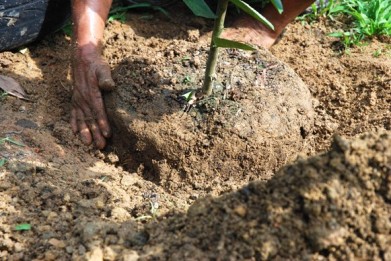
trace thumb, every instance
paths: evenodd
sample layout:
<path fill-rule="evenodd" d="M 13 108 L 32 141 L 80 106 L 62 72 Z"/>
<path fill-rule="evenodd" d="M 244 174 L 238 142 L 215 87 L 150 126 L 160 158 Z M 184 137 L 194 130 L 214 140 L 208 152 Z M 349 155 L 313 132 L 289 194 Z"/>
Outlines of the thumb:
<path fill-rule="evenodd" d="M 111 91 L 115 89 L 115 84 L 111 76 L 111 74 L 109 66 L 105 65 L 102 65 L 98 67 L 96 71 L 96 76 L 97 76 L 99 88 L 102 90 L 109 91 Z"/>

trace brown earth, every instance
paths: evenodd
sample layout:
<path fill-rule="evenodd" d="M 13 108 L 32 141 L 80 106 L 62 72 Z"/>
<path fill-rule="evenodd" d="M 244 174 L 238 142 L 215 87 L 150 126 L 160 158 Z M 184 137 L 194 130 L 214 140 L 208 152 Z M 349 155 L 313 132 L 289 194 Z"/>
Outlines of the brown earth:
<path fill-rule="evenodd" d="M 221 60 L 226 61 L 219 69 L 219 80 L 224 83 L 216 87 L 216 93 L 210 97 L 200 97 L 186 113 L 183 108 L 186 104 L 180 95 L 202 83 L 202 77 L 197 66 L 188 66 L 177 71 L 174 66 L 161 72 L 159 68 L 166 68 L 165 64 L 191 63 L 198 58 L 205 65 L 207 45 L 195 43 L 194 45 L 188 44 L 188 51 L 173 57 L 164 57 L 163 52 L 169 53 L 165 46 L 161 49 L 155 46 L 156 55 L 151 59 L 145 56 L 141 62 L 129 57 L 126 62 L 119 65 L 115 75 L 116 81 L 124 84 L 118 84 L 118 90 L 107 97 L 106 101 L 110 117 L 120 131 L 113 137 L 116 147 L 121 149 L 127 170 L 136 172 L 142 168 L 139 174 L 155 182 L 170 192 L 181 190 L 190 193 L 218 195 L 223 192 L 245 184 L 250 180 L 268 179 L 279 167 L 295 159 L 298 153 L 307 151 L 306 142 L 313 126 L 314 114 L 310 92 L 301 79 L 286 65 L 266 51 L 258 51 L 254 53 L 233 52 L 221 54 Z M 171 83 L 172 76 L 182 78 L 189 77 L 192 82 L 188 84 L 178 83 Z M 185 45 L 186 41 L 179 41 L 173 50 Z M 142 77 L 127 76 L 129 71 Z M 177 59 L 184 56 L 188 57 L 185 62 Z M 142 69 L 146 64 L 150 64 L 148 70 Z"/>
<path fill-rule="evenodd" d="M 26 52 L 0 53 L 0 73 L 13 77 L 23 85 L 32 101 L 28 102 L 9 97 L 1 101 L 0 138 L 8 136 L 27 145 L 23 147 L 7 143 L 1 145 L 0 157 L 9 160 L 0 170 L 0 258 L 6 260 L 63 260 L 87 258 L 101 260 L 124 259 L 218 260 L 305 259 L 313 260 L 342 259 L 391 260 L 390 157 L 391 103 L 391 52 L 389 39 L 375 40 L 364 46 L 351 49 L 349 54 L 342 53 L 334 39 L 326 36 L 337 27 L 322 20 L 307 26 L 297 22 L 289 26 L 283 39 L 270 51 L 280 60 L 292 67 L 308 86 L 313 98 L 292 99 L 314 107 L 313 128 L 295 113 L 276 113 L 283 119 L 295 119 L 288 125 L 282 121 L 282 133 L 294 132 L 290 136 L 274 135 L 279 128 L 267 133 L 250 119 L 260 119 L 264 112 L 284 107 L 271 108 L 274 96 L 265 92 L 268 88 L 287 91 L 286 86 L 272 84 L 278 82 L 277 73 L 284 65 L 267 52 L 252 53 L 224 50 L 219 73 L 221 79 L 227 99 L 218 98 L 219 103 L 211 105 L 207 114 L 200 110 L 206 107 L 196 106 L 187 113 L 182 112 L 180 97 L 183 90 L 199 85 L 204 64 L 211 24 L 206 20 L 181 16 L 171 20 L 157 14 L 150 20 L 143 14 L 132 14 L 124 25 L 114 21 L 108 24 L 105 37 L 107 44 L 104 54 L 113 70 L 113 76 L 120 90 L 110 96 L 126 97 L 126 102 L 109 106 L 117 127 L 111 146 L 101 152 L 84 146 L 74 137 L 69 128 L 70 92 L 72 87 L 69 70 L 71 44 L 69 38 L 58 34 L 30 47 Z M 114 112 L 119 108 L 132 115 L 130 129 Z M 24 223 L 32 224 L 29 231 L 15 231 L 15 225 Z M 335 133 L 347 137 L 352 143 L 337 137 L 331 150 L 327 152 Z M 264 97 L 267 102 L 265 108 L 257 104 L 257 97 Z M 232 131 L 236 123 L 242 123 L 239 132 Z M 262 140 L 270 146 L 269 154 L 260 150 L 266 147 Z M 227 104 L 235 108 L 234 113 L 224 110 Z M 250 144 L 255 145 L 246 151 L 243 146 Z M 288 164 L 274 175 L 276 168 Z M 257 133 L 244 132 L 252 127 Z M 258 181 L 242 186 L 254 178 Z M 377 50 L 383 50 L 377 58 Z M 244 113 L 238 116 L 240 107 Z M 323 154 L 305 159 L 319 153 Z"/>

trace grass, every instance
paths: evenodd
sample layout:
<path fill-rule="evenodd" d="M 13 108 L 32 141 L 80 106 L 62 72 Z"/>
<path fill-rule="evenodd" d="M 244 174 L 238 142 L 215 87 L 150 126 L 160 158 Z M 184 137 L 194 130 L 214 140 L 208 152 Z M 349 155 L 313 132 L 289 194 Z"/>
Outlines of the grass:
<path fill-rule="evenodd" d="M 321 16 L 333 20 L 342 18 L 346 27 L 340 31 L 329 34 L 331 36 L 340 38 L 344 46 L 348 48 L 359 44 L 365 40 L 369 40 L 377 36 L 391 36 L 391 5 L 389 0 L 332 0 L 320 10 L 316 5 L 312 5 L 313 13 L 302 16 L 299 19 L 312 21 Z"/>
<path fill-rule="evenodd" d="M 8 92 L 4 92 L 0 90 L 0 102 L 6 98 L 8 94 L 6 93 Z"/>
<path fill-rule="evenodd" d="M 19 142 L 14 140 L 14 139 L 7 137 L 5 138 L 0 138 L 0 145 L 2 145 L 6 143 L 7 143 L 15 145 L 22 147 L 26 146 L 25 145 Z"/>
<path fill-rule="evenodd" d="M 183 81 L 182 79 L 182 83 L 186 84 L 190 83 L 194 82 L 193 81 L 189 75 L 185 75 Z"/>
<path fill-rule="evenodd" d="M 6 143 L 8 143 L 19 146 L 24 147 L 25 145 L 12 139 L 12 138 L 7 137 L 5 138 L 0 138 L 0 146 Z M 7 159 L 3 158 L 0 158 L 0 167 L 4 166 L 7 162 Z"/>
<path fill-rule="evenodd" d="M 0 158 L 0 167 L 4 166 L 7 161 L 5 158 Z"/>
<path fill-rule="evenodd" d="M 316 20 L 320 17 L 327 17 L 331 19 L 333 19 L 333 15 L 335 15 L 338 11 L 338 6 L 336 3 L 336 1 L 332 0 L 328 1 L 322 0 L 318 5 L 315 3 L 311 5 L 311 12 L 305 14 L 300 16 L 297 18 L 298 20 L 311 22 Z"/>
<path fill-rule="evenodd" d="M 131 5 L 121 6 L 115 7 L 110 10 L 108 20 L 109 22 L 112 21 L 116 20 L 121 22 L 123 24 L 126 20 L 126 13 L 128 10 L 140 8 L 154 10 L 152 11 L 157 11 L 163 14 L 168 17 L 169 17 L 169 13 L 163 8 L 146 2 L 147 3 L 129 4 Z"/>

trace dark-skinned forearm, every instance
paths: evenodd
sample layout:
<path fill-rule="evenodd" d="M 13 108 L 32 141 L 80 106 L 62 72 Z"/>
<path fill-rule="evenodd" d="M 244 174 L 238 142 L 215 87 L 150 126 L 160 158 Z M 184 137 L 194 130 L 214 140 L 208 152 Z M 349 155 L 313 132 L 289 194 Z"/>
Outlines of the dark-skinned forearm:
<path fill-rule="evenodd" d="M 77 52 L 94 52 L 99 51 L 102 45 L 105 22 L 107 18 L 112 2 L 112 0 L 72 0 L 72 10 L 74 26 L 74 39 L 76 47 Z"/>

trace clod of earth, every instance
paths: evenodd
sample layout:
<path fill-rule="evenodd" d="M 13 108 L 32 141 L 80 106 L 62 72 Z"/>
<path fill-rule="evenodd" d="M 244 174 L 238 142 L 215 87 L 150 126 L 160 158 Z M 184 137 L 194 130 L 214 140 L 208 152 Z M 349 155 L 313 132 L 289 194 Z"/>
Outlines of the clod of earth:
<path fill-rule="evenodd" d="M 128 169 L 136 172 L 140 165 L 144 166 L 144 176 L 159 183 L 169 190 L 185 186 L 197 190 L 201 189 L 205 192 L 216 193 L 229 189 L 233 183 L 241 185 L 250 180 L 265 178 L 278 168 L 294 159 L 298 153 L 306 151 L 306 138 L 312 127 L 313 119 L 312 99 L 309 90 L 299 77 L 285 64 L 279 61 L 267 51 L 260 51 L 252 53 L 228 50 L 222 53 L 221 60 L 229 66 L 220 66 L 221 83 L 220 88 L 210 97 L 195 102 L 195 106 L 186 113 L 182 111 L 182 104 L 177 101 L 187 86 L 180 84 L 171 85 L 155 81 L 149 82 L 149 73 L 131 67 L 138 63 L 134 61 L 121 65 L 118 71 L 126 75 L 116 75 L 125 78 L 128 71 L 143 74 L 142 80 L 145 84 L 135 82 L 133 86 L 122 85 L 106 99 L 109 114 L 118 129 L 114 138 L 115 142 L 129 158 L 124 159 Z M 158 73 L 153 64 L 147 62 L 153 76 Z M 200 82 L 203 74 L 199 74 L 193 82 Z M 199 178 L 208 181 L 200 187 Z M 144 86 L 149 86 L 147 92 Z M 219 181 L 214 180 L 219 175 Z"/>

